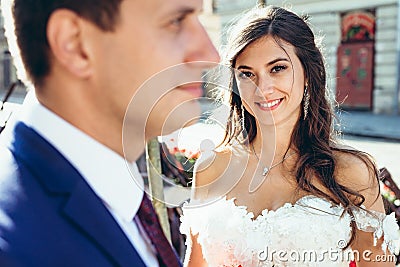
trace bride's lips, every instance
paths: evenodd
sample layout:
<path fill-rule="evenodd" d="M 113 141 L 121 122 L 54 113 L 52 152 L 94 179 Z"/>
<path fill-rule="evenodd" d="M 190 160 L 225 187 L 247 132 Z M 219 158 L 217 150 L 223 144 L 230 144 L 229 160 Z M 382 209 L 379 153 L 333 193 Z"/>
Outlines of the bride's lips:
<path fill-rule="evenodd" d="M 277 109 L 282 102 L 284 98 L 277 98 L 279 99 L 268 100 L 270 101 L 265 101 L 255 102 L 255 103 L 261 110 L 266 111 L 271 111 Z"/>
<path fill-rule="evenodd" d="M 203 92 L 202 83 L 198 83 L 200 82 L 196 83 L 192 83 L 183 85 L 177 87 L 177 89 L 190 93 L 193 96 L 197 98 L 203 96 Z"/>

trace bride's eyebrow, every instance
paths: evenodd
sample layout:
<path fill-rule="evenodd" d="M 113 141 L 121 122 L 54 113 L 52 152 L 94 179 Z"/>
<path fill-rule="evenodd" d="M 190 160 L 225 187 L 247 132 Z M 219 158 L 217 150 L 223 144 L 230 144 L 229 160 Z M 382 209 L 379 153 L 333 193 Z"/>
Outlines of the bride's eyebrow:
<path fill-rule="evenodd" d="M 280 61 L 290 62 L 291 61 L 287 58 L 282 57 L 269 61 L 271 62 L 266 63 L 265 66 L 269 66 L 274 64 Z M 242 69 L 252 70 L 252 67 L 245 65 L 241 65 L 237 67 L 238 71 L 240 69 Z"/>
<path fill-rule="evenodd" d="M 274 64 L 280 61 L 283 61 L 290 62 L 289 59 L 285 58 L 277 58 L 267 63 L 266 66 L 269 66 Z"/>
<path fill-rule="evenodd" d="M 249 66 L 243 65 L 241 65 L 237 67 L 238 70 L 243 69 L 251 70 L 252 68 Z"/>

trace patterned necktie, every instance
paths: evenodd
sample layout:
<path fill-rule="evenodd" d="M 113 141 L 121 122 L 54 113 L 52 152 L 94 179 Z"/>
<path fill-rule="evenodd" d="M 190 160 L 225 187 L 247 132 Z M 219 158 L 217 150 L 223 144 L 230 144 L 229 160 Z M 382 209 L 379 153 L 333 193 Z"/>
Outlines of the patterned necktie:
<path fill-rule="evenodd" d="M 139 209 L 137 215 L 141 223 L 151 242 L 155 248 L 157 252 L 157 256 L 160 267 L 179 267 L 181 266 L 179 258 L 164 234 L 154 209 L 151 202 L 147 197 L 145 192 Z"/>

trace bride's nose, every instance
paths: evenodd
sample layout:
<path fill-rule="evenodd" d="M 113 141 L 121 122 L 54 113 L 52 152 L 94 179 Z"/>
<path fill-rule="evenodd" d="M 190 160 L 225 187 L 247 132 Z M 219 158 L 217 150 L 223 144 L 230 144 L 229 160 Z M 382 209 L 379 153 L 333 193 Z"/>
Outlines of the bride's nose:
<path fill-rule="evenodd" d="M 260 77 L 257 82 L 257 92 L 255 92 L 261 96 L 263 96 L 268 95 L 273 93 L 275 89 L 274 88 L 274 83 L 272 79 L 265 75 L 265 76 Z"/>

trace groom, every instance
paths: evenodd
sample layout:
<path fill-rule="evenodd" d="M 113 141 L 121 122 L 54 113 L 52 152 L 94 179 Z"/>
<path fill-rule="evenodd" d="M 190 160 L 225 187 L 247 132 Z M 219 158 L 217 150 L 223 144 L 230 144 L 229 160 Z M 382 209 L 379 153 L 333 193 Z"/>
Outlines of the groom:
<path fill-rule="evenodd" d="M 14 127 L 6 129 L 12 137 L 8 146 L 0 149 L 0 266 L 130 266 L 180 266 L 178 259 L 163 235 L 158 233 L 159 225 L 154 219 L 154 212 L 143 192 L 143 181 L 133 163 L 128 171 L 126 162 L 135 162 L 145 148 L 145 141 L 160 134 L 167 126 L 169 132 L 183 125 L 183 118 L 168 119 L 166 114 L 174 114 L 175 107 L 185 104 L 187 110 L 199 110 L 198 103 L 192 100 L 199 96 L 201 74 L 207 64 L 184 64 L 195 61 L 217 62 L 218 55 L 197 17 L 202 7 L 202 0 L 74 0 L 70 1 L 60 0 L 1 0 L 9 35 L 12 19 L 6 15 L 13 12 L 16 38 L 27 76 L 34 87 L 35 97 L 22 106 L 19 118 Z M 140 86 L 169 67 L 178 65 L 196 81 L 168 89 L 157 86 Z M 123 147 L 122 130 L 125 122 L 130 130 L 124 137 L 129 139 L 129 147 Z M 128 105 L 130 116 L 124 119 Z M 13 39 L 9 38 L 10 45 L 13 50 Z M 171 81 L 175 75 L 167 75 Z"/>

